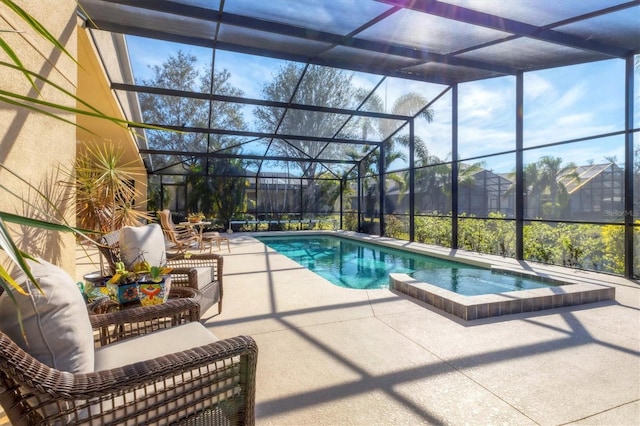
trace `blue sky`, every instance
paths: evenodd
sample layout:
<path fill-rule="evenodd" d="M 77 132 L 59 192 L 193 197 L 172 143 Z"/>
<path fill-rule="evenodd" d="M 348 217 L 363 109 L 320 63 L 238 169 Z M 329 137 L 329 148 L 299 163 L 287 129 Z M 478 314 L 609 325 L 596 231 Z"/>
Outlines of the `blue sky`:
<path fill-rule="evenodd" d="M 610 60 L 567 67 L 524 73 L 524 131 L 525 147 L 529 147 L 623 130 L 624 126 L 624 60 Z M 513 149 L 515 128 L 515 77 L 502 77 L 493 79 L 461 84 L 459 88 L 459 154 L 461 158 L 473 157 Z M 217 51 L 216 65 L 231 71 L 231 84 L 241 89 L 248 98 L 262 98 L 261 89 L 275 74 L 284 61 L 227 52 Z M 211 62 L 211 50 L 133 37 L 127 37 L 134 75 L 138 80 L 151 78 L 149 66 L 160 65 L 179 49 L 197 56 L 202 66 Z M 525 154 L 525 161 L 535 161 L 543 155 L 554 155 L 577 164 L 602 163 L 605 156 L 616 157 L 620 164 L 624 158 L 623 138 L 619 136 L 604 140 L 530 151 Z M 416 134 L 426 141 L 432 153 L 443 159 L 450 158 L 451 122 L 451 95 L 446 95 L 434 105 L 435 119 L 432 123 L 417 122 Z M 412 91 L 417 92 L 428 98 L 433 98 L 447 87 L 440 85 L 394 79 L 390 79 L 381 89 L 380 95 L 391 105 L 401 94 Z M 498 172 L 510 172 L 513 168 L 513 154 L 486 160 L 486 167 Z M 380 77 L 363 73 L 355 73 L 353 82 L 360 87 L 371 88 Z M 636 103 L 634 119 L 638 128 L 640 121 L 640 81 L 636 72 Z M 245 109 L 245 121 L 251 121 L 251 106 Z M 398 162 L 392 167 L 403 167 Z"/>

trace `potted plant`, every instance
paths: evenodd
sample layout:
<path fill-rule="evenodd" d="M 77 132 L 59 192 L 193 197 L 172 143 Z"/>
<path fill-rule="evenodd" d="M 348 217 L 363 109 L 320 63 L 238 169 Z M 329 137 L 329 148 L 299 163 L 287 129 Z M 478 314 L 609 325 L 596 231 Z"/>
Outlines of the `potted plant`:
<path fill-rule="evenodd" d="M 201 212 L 196 212 L 194 213 L 189 213 L 187 217 L 187 220 L 191 223 L 198 223 L 203 221 L 207 217 Z"/>
<path fill-rule="evenodd" d="M 109 295 L 117 302 L 122 305 L 134 302 L 140 302 L 143 306 L 152 305 L 163 303 L 168 299 L 171 283 L 171 277 L 166 275 L 171 271 L 171 268 L 152 266 L 146 261 L 137 262 L 129 271 L 123 262 L 116 262 L 116 272 L 106 283 Z"/>

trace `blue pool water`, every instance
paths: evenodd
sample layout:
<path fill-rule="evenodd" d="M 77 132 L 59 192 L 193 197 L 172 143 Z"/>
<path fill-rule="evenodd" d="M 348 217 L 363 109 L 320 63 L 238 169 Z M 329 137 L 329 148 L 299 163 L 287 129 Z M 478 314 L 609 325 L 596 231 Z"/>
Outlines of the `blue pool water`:
<path fill-rule="evenodd" d="M 549 287 L 546 283 L 512 275 L 493 272 L 487 269 L 452 261 L 412 253 L 405 251 L 333 236 L 321 236 L 302 235 L 298 236 L 262 236 L 257 239 L 282 254 L 320 275 L 334 284 L 343 287 L 361 289 L 388 288 L 389 273 L 405 273 L 421 281 L 467 296 L 474 295 L 500 293 L 509 291 Z"/>

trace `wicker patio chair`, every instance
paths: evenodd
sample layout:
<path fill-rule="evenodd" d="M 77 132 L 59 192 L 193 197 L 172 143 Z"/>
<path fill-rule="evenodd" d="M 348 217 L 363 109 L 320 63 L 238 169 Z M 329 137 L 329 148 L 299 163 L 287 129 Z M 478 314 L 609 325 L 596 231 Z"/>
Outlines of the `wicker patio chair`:
<path fill-rule="evenodd" d="M 171 299 L 164 304 L 105 314 L 88 316 L 94 331 L 94 343 L 96 350 L 96 369 L 101 364 L 111 367 L 87 373 L 76 374 L 51 368 L 32 357 L 5 334 L 0 331 L 0 402 L 12 425 L 98 425 L 179 424 L 202 425 L 252 425 L 255 421 L 255 387 L 257 356 L 257 347 L 252 337 L 242 336 L 219 340 L 198 322 L 198 305 L 191 299 Z M 164 348 L 164 353 L 158 354 L 157 347 L 174 349 L 181 346 L 175 341 L 182 337 L 193 336 L 194 332 L 204 334 L 203 343 L 171 353 Z M 156 348 L 153 358 L 146 358 L 139 348 Z M 132 361 L 119 365 L 123 359 Z M 139 350 L 130 350 L 134 344 Z"/>
<path fill-rule="evenodd" d="M 214 253 L 196 254 L 186 254 L 182 253 L 167 257 L 163 247 L 156 246 L 155 250 L 159 252 L 158 257 L 166 259 L 165 265 L 171 268 L 172 286 L 187 286 L 197 291 L 196 299 L 201 308 L 201 313 L 205 312 L 217 302 L 219 315 L 221 313 L 223 296 L 223 256 Z M 105 235 L 98 241 L 101 258 L 101 263 L 105 262 L 105 276 L 115 274 L 115 263 L 121 261 L 120 230 Z M 145 226 L 158 228 L 158 224 Z"/>

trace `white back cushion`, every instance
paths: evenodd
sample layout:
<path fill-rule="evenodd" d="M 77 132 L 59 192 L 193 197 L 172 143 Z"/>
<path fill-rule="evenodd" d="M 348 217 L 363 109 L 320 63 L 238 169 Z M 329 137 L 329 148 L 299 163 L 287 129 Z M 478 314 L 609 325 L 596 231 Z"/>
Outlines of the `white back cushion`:
<path fill-rule="evenodd" d="M 120 254 L 122 260 L 127 268 L 131 268 L 135 264 L 144 260 L 148 261 L 151 266 L 162 266 L 166 265 L 166 254 L 164 237 L 161 226 L 155 223 L 137 227 L 126 226 L 120 229 L 119 240 Z"/>
<path fill-rule="evenodd" d="M 13 277 L 29 295 L 25 296 L 12 289 L 18 305 L 13 302 L 8 294 L 3 294 L 0 298 L 0 330 L 8 336 L 20 347 L 42 363 L 59 370 L 74 373 L 83 373 L 92 372 L 94 368 L 94 349 L 93 332 L 89 321 L 87 308 L 81 293 L 72 277 L 56 265 L 40 260 L 39 263 L 28 261 L 31 271 L 45 294 L 40 293 L 22 272 Z M 22 337 L 17 312 L 18 307 L 22 315 L 22 321 L 27 341 Z"/>

